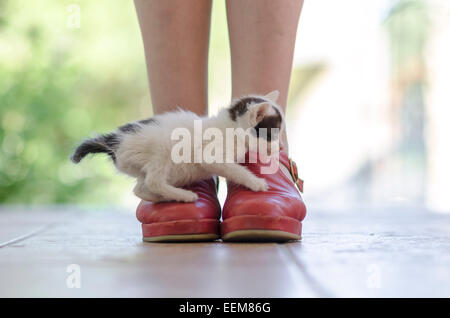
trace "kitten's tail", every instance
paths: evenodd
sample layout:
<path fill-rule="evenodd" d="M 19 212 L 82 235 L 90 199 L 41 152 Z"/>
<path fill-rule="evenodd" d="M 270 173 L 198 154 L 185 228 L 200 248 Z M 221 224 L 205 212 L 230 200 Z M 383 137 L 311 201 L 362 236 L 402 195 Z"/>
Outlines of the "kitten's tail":
<path fill-rule="evenodd" d="M 120 143 L 119 136 L 114 133 L 109 133 L 111 134 L 101 135 L 97 137 L 86 140 L 78 146 L 72 155 L 70 159 L 75 163 L 79 163 L 84 157 L 90 153 L 107 153 L 112 159 L 114 163 L 116 159 L 115 151 Z"/>

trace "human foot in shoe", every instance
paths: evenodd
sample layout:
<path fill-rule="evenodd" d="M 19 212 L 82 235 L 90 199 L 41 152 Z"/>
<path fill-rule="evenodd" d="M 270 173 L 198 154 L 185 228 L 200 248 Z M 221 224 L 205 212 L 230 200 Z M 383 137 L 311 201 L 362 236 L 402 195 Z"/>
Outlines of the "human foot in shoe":
<path fill-rule="evenodd" d="M 174 202 L 166 202 L 154 203 L 146 201 L 141 201 L 137 208 L 136 214 L 137 218 L 142 224 L 143 240 L 151 242 L 166 242 L 211 241 L 219 238 L 220 205 L 217 198 L 217 189 L 216 182 L 212 178 L 194 183 L 185 189 L 197 194 L 198 199 L 193 202 L 186 203 Z"/>
<path fill-rule="evenodd" d="M 302 181 L 298 178 L 296 164 L 288 158 L 286 151 L 281 151 L 279 157 L 279 165 L 275 172 L 270 174 L 261 174 L 261 167 L 269 165 L 263 163 L 258 159 L 258 163 L 246 163 L 242 164 L 256 176 L 265 179 L 269 189 L 264 192 L 255 192 L 231 182 L 228 182 L 228 194 L 223 209 L 222 216 L 221 233 L 223 241 L 279 241 L 300 240 L 302 231 L 302 221 L 306 214 L 306 207 L 299 191 L 302 190 Z"/>

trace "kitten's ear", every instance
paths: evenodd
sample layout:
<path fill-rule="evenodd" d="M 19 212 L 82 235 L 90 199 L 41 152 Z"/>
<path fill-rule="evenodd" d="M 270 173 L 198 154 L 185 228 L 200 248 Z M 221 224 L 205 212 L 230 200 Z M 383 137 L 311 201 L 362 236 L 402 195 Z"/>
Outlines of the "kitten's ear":
<path fill-rule="evenodd" d="M 260 103 L 252 105 L 249 110 L 250 114 L 250 119 L 252 123 L 253 124 L 257 124 L 266 116 L 268 111 L 271 106 L 269 103 L 265 102 L 264 103 Z"/>
<path fill-rule="evenodd" d="M 279 97 L 280 94 L 278 90 L 275 90 L 271 92 L 264 96 L 267 99 L 273 102 L 276 102 Z"/>

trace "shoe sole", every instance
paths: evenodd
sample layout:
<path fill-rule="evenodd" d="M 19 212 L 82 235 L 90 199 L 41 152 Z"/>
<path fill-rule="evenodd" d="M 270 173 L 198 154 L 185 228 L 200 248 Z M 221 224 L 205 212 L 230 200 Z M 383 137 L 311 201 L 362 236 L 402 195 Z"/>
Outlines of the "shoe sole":
<path fill-rule="evenodd" d="M 219 220 L 215 219 L 189 219 L 185 220 L 178 220 L 161 222 L 157 222 L 146 224 L 142 224 L 143 241 L 148 242 L 187 242 L 210 241 L 216 240 L 220 238 L 219 231 L 220 229 Z"/>
<path fill-rule="evenodd" d="M 276 242 L 284 242 L 294 240 L 301 240 L 301 234 L 302 226 L 301 222 L 294 218 L 283 216 L 272 216 L 250 215 L 243 215 L 231 217 L 223 221 L 221 226 L 222 240 L 225 241 L 247 241 L 251 242 L 255 241 Z"/>
<path fill-rule="evenodd" d="M 282 231 L 274 230 L 237 230 L 224 235 L 221 239 L 228 242 L 285 242 L 295 240 L 300 240 L 301 236 L 291 233 Z"/>
<path fill-rule="evenodd" d="M 187 234 L 185 235 L 167 235 L 151 237 L 145 237 L 144 236 L 143 241 L 148 242 L 159 242 L 163 243 L 174 242 L 198 242 L 213 241 L 219 239 L 219 235 L 215 234 Z"/>

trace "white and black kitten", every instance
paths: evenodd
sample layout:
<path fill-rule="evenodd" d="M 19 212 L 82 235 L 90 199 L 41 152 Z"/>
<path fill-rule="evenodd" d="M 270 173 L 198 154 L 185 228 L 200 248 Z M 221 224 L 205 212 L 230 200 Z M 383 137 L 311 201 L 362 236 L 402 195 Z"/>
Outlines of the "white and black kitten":
<path fill-rule="evenodd" d="M 256 176 L 243 166 L 237 163 L 244 161 L 246 151 L 256 151 L 255 147 L 256 143 L 248 141 L 253 138 L 258 142 L 260 147 L 265 144 L 274 153 L 278 153 L 279 147 L 279 137 L 284 126 L 284 119 L 281 111 L 276 102 L 279 94 L 277 90 L 264 96 L 252 95 L 234 100 L 229 107 L 222 109 L 216 116 L 206 117 L 200 117 L 191 112 L 181 110 L 158 115 L 148 119 L 129 123 L 118 128 L 113 132 L 88 139 L 78 146 L 71 158 L 74 163 L 79 163 L 88 153 L 107 153 L 112 159 L 118 170 L 130 176 L 137 178 L 137 183 L 134 189 L 135 195 L 142 199 L 153 202 L 172 201 L 192 202 L 198 198 L 196 193 L 182 188 L 196 181 L 202 180 L 216 175 L 224 177 L 233 182 L 244 186 L 254 191 L 267 191 L 268 187 L 264 179 Z M 188 152 L 189 162 L 177 162 L 173 160 L 174 148 L 180 141 L 174 140 L 173 133 L 176 129 L 182 129 L 194 137 L 196 127 L 200 122 L 202 133 L 218 131 L 223 136 L 224 140 L 215 151 L 216 159 L 218 154 L 224 159 L 212 162 L 206 158 L 195 159 L 193 155 L 196 151 L 201 155 L 205 154 L 195 148 L 206 148 L 211 143 L 212 137 L 208 140 L 201 139 L 200 143 L 190 142 Z M 227 128 L 245 130 L 254 128 L 252 134 L 234 135 L 231 143 L 226 143 Z M 215 134 L 216 140 L 219 135 Z M 232 161 L 228 160 L 231 156 Z"/>

